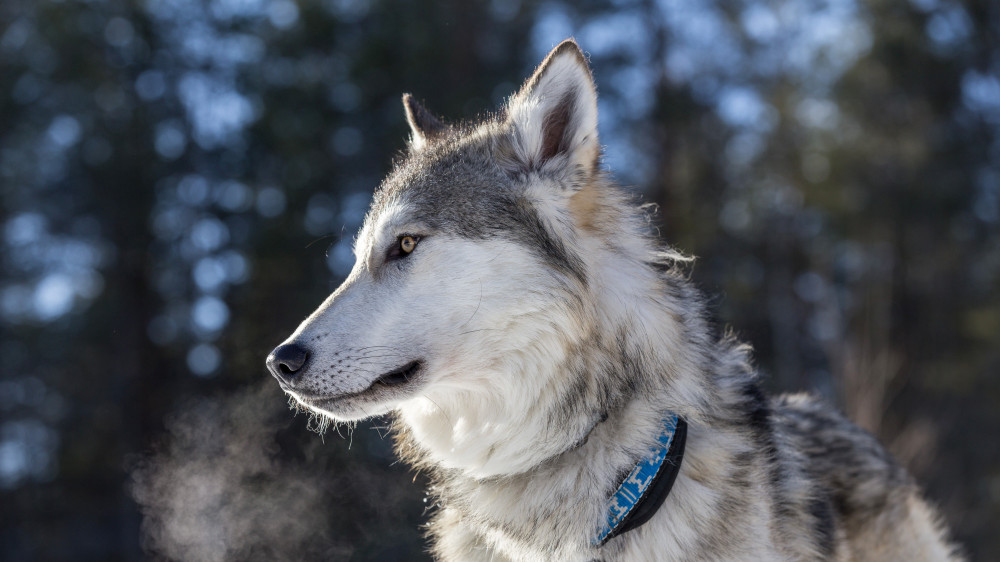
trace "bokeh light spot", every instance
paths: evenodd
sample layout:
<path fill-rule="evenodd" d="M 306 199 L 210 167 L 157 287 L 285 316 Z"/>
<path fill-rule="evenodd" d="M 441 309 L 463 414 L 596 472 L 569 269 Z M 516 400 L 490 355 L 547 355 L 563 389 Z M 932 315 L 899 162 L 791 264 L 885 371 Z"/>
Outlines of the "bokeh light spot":
<path fill-rule="evenodd" d="M 188 353 L 186 359 L 188 367 L 192 373 L 200 377 L 208 377 L 214 375 L 221 363 L 221 354 L 217 348 L 213 345 L 205 343 L 201 343 L 191 348 Z"/>

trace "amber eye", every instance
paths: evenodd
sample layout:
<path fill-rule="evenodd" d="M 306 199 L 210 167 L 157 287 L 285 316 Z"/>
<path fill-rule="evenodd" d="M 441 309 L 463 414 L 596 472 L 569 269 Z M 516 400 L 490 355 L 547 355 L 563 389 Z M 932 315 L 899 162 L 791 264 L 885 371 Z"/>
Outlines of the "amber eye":
<path fill-rule="evenodd" d="M 417 242 L 416 238 L 412 236 L 407 235 L 400 238 L 399 243 L 399 247 L 401 251 L 405 254 L 409 254 L 415 249 Z"/>
<path fill-rule="evenodd" d="M 386 256 L 386 261 L 391 261 L 400 259 L 406 257 L 411 254 L 414 250 L 421 237 L 417 235 L 400 235 L 396 243 L 388 248 Z"/>

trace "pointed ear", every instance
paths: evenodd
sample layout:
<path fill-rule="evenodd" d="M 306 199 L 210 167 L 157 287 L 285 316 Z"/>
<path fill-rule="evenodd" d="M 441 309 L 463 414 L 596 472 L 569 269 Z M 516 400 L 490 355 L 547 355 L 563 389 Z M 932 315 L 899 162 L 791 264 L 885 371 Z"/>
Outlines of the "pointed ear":
<path fill-rule="evenodd" d="M 439 120 L 426 109 L 409 93 L 403 95 L 402 99 L 407 120 L 411 129 L 410 150 L 421 150 L 430 141 L 446 132 L 447 126 Z"/>
<path fill-rule="evenodd" d="M 519 166 L 534 171 L 545 169 L 555 171 L 564 167 L 569 173 L 590 175 L 595 171 L 599 152 L 597 129 L 597 101 L 596 88 L 585 56 L 574 40 L 568 38 L 552 50 L 518 93 L 511 98 L 507 110 L 507 118 L 513 129 L 512 153 Z"/>

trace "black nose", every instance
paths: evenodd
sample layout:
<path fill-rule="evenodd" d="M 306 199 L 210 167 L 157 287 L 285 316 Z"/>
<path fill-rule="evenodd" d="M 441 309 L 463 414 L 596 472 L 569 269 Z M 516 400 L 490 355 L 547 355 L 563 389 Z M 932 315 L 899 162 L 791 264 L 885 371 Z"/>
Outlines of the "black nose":
<path fill-rule="evenodd" d="M 290 382 L 306 363 L 309 355 L 307 350 L 296 344 L 284 344 L 279 346 L 273 350 L 266 360 L 267 367 L 272 374 L 281 381 Z"/>

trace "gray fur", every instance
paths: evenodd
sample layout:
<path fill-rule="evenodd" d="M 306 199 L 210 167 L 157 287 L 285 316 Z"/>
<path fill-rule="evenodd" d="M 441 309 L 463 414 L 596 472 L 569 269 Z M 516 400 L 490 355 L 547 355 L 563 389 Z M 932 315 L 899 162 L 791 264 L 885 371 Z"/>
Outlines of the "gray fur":
<path fill-rule="evenodd" d="M 571 255 L 563 243 L 546 229 L 536 209 L 520 195 L 523 190 L 516 184 L 524 180 L 501 169 L 493 159 L 494 143 L 492 138 L 469 138 L 471 130 L 457 129 L 447 138 L 439 138 L 419 153 L 401 162 L 376 193 L 370 215 L 375 215 L 391 202 L 405 202 L 414 208 L 413 219 L 427 225 L 430 230 L 468 238 L 504 238 L 522 243 L 553 266 L 582 280 L 586 277 L 579 259 Z M 497 131 L 491 134 L 510 134 Z"/>
<path fill-rule="evenodd" d="M 816 400 L 800 395 L 770 400 L 761 393 L 747 345 L 712 334 L 700 296 L 687 280 L 681 254 L 660 248 L 648 232 L 649 218 L 597 170 L 596 96 L 586 59 L 571 40 L 555 49 L 502 113 L 477 125 L 438 127 L 407 97 L 407 109 L 414 136 L 409 152 L 378 190 L 356 247 L 358 262 L 348 279 L 286 342 L 309 348 L 310 362 L 293 376 L 274 373 L 300 404 L 335 420 L 351 420 L 393 410 L 400 457 L 430 475 L 437 509 L 429 528 L 434 555 L 449 560 L 958 560 L 941 524 L 908 475 L 871 436 Z M 688 422 L 687 451 L 671 494 L 649 522 L 598 547 L 590 545 L 614 488 L 654 442 L 661 416 L 669 410 Z M 406 364 L 421 366 L 406 384 L 386 384 L 386 375 Z M 393 256 L 394 243 L 403 235 L 419 236 L 418 248 L 405 257 Z"/>

